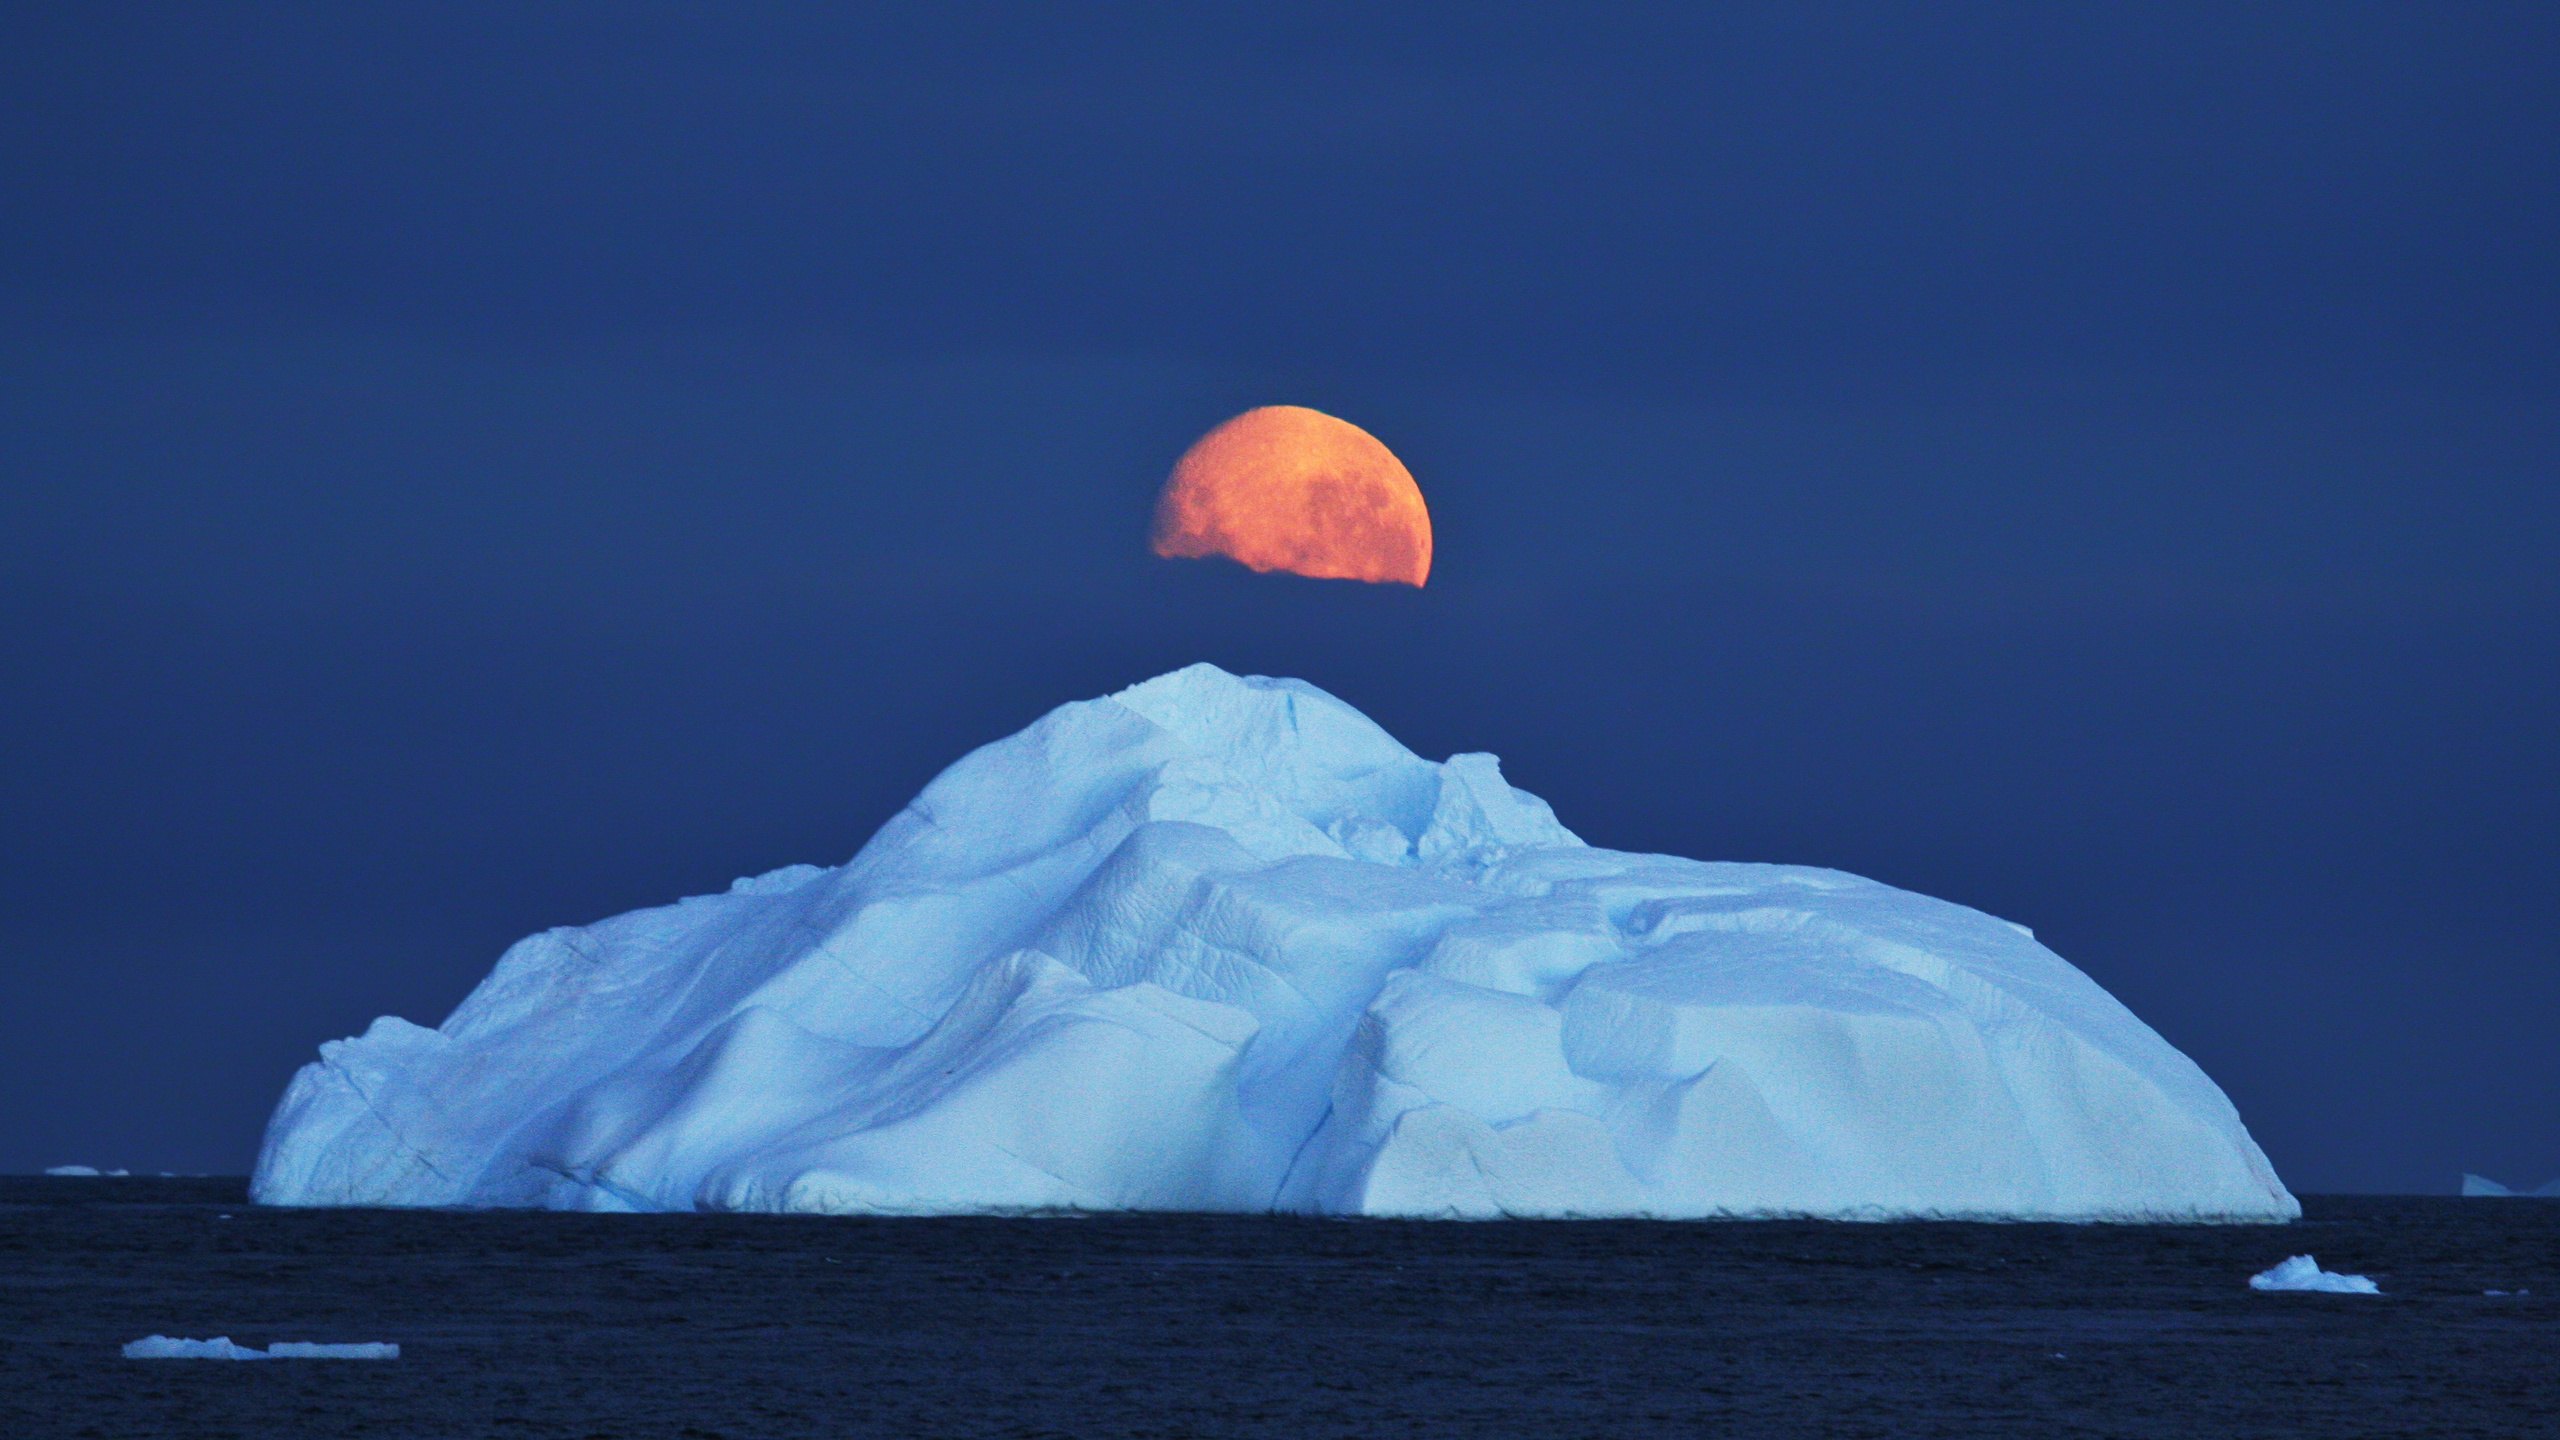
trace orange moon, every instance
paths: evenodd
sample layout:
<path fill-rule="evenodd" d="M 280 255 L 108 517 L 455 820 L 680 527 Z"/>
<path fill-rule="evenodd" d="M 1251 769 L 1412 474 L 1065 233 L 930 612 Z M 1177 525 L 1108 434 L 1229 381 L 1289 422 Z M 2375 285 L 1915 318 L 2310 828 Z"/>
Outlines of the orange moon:
<path fill-rule="evenodd" d="M 1158 500 L 1152 534 L 1153 553 L 1168 558 L 1228 557 L 1258 572 L 1285 571 L 1305 576 L 1425 585 L 1432 558 L 1432 527 L 1420 489 L 1407 469 L 1382 443 L 1354 424 L 1296 405 L 1248 410 L 1210 431 L 1181 455 Z"/>

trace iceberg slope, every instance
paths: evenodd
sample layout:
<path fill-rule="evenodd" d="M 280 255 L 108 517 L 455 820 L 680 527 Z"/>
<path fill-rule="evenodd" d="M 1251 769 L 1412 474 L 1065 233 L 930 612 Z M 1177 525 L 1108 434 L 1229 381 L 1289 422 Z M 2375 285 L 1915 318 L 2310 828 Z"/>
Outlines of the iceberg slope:
<path fill-rule="evenodd" d="M 1267 1210 L 1408 1216 L 1799 1215 L 2278 1220 L 2300 1213 L 2223 1095 L 2196 1066 L 2020 926 L 1835 871 L 1619 853 L 1585 846 L 1484 754 L 1429 763 L 1314 686 L 1193 666 L 1099 700 L 1071 704 L 953 764 L 841 868 L 796 866 L 673 905 L 529 937 L 434 1031 L 387 1016 L 298 1073 L 271 1121 L 252 1187 L 262 1203 L 910 1213 L 1061 1208 Z"/>

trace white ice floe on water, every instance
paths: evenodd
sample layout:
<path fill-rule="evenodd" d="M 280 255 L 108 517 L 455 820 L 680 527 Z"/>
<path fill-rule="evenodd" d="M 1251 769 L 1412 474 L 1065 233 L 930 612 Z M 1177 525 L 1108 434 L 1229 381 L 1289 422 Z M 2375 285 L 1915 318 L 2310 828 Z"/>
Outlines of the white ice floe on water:
<path fill-rule="evenodd" d="M 395 1343 L 354 1343 L 350 1344 L 277 1342 L 262 1350 L 236 1345 L 226 1337 L 198 1340 L 155 1335 L 123 1345 L 122 1354 L 127 1359 L 199 1359 L 222 1360 L 318 1359 L 382 1360 L 400 1358 L 400 1346 Z"/>
<path fill-rule="evenodd" d="M 43 1173 L 48 1176 L 61 1177 L 96 1177 L 103 1174 L 97 1167 L 73 1164 L 48 1167 Z"/>
<path fill-rule="evenodd" d="M 953 764 L 842 867 L 791 866 L 691 900 L 524 939 L 436 1030 L 387 1016 L 302 1070 L 274 1114 L 253 1182 L 258 1200 L 282 1205 L 472 1205 L 886 1213 L 1150 1209 L 1457 1217 L 1778 1215 L 2272 1221 L 2300 1214 L 2226 1098 L 2194 1064 L 2019 924 L 1837 871 L 1626 853 L 1587 846 L 1483 753 L 1430 763 L 1315 686 L 1196 666 L 1049 715 Z"/>
<path fill-rule="evenodd" d="M 2378 1285 L 2368 1277 L 2323 1271 L 2311 1255 L 2299 1255 L 2288 1258 L 2275 1266 L 2250 1278 L 2249 1287 L 2260 1291 L 2293 1291 L 2379 1295 Z"/>
<path fill-rule="evenodd" d="M 2465 1172 L 2462 1176 L 2460 1193 L 2466 1197 L 2507 1197 L 2560 1198 L 2560 1178 L 2555 1178 L 2531 1190 L 2520 1191 L 2481 1176 Z"/>

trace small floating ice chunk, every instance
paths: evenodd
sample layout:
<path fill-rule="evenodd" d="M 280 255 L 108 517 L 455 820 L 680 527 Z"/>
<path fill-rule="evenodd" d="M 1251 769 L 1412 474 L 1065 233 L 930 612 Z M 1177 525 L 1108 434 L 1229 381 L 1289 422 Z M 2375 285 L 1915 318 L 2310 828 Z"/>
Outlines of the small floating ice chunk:
<path fill-rule="evenodd" d="M 101 1171 L 95 1167 L 73 1164 L 48 1167 L 44 1172 L 47 1176 L 64 1177 L 95 1177 L 100 1175 Z"/>
<path fill-rule="evenodd" d="M 2251 1277 L 2248 1283 L 2252 1289 L 2262 1291 L 2297 1291 L 2378 1295 L 2382 1293 L 2375 1282 L 2364 1276 L 2343 1274 L 2322 1270 L 2312 1255 L 2297 1255 L 2289 1258 L 2269 1269 Z"/>
<path fill-rule="evenodd" d="M 266 1352 L 235 1345 L 227 1336 L 206 1340 L 186 1339 L 156 1334 L 127 1344 L 122 1349 L 123 1357 L 130 1359 L 179 1359 L 262 1360 L 270 1358 Z"/>
<path fill-rule="evenodd" d="M 374 1360 L 399 1358 L 401 1348 L 395 1343 L 333 1343 L 275 1342 L 263 1351 L 234 1344 L 228 1337 L 200 1340 L 155 1335 L 123 1345 L 121 1354 L 128 1359 L 264 1360 L 282 1358 Z"/>

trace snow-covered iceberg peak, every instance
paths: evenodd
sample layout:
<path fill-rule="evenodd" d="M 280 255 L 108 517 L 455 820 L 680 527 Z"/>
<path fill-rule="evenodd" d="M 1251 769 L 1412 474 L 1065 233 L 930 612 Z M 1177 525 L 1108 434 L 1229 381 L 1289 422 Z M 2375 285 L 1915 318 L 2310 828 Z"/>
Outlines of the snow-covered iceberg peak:
<path fill-rule="evenodd" d="M 1503 784 L 1495 756 L 1459 755 L 1443 766 L 1421 760 L 1355 709 L 1304 681 L 1232 676 L 1212 665 L 1197 664 L 1127 689 L 1096 705 L 1114 705 L 1147 720 L 1184 753 L 1155 773 L 1146 800 L 1146 818 L 1215 825 L 1252 853 L 1272 859 L 1299 853 L 1398 865 L 1483 866 L 1515 850 L 1582 843 L 1557 823 L 1543 800 Z"/>
<path fill-rule="evenodd" d="M 1270 1209 L 1423 1216 L 1776 1214 L 2267 1220 L 2299 1213 L 2225 1098 L 2193 1064 L 2017 925 L 1835 871 L 1627 854 L 1587 847 L 1483 754 L 1430 763 L 1315 686 L 1194 666 L 1052 714 L 959 760 L 842 867 L 791 866 L 691 900 L 524 939 L 437 1030 L 386 1017 L 298 1073 L 271 1122 L 253 1190 L 275 1204 L 462 1204 L 905 1213 L 1063 1208 Z"/>

